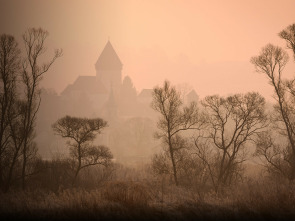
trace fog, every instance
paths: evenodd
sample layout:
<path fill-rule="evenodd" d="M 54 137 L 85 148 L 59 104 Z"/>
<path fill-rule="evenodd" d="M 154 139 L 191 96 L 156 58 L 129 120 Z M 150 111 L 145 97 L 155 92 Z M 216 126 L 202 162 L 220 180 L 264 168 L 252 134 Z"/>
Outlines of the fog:
<path fill-rule="evenodd" d="M 293 11 L 295 4 L 293 0 L 275 1 L 254 1 L 238 2 L 233 0 L 204 2 L 200 1 L 108 1 L 49 1 L 41 2 L 37 0 L 23 1 L 3 1 L 1 3 L 1 18 L 0 22 L 1 32 L 11 34 L 19 38 L 28 27 L 41 27 L 49 31 L 50 35 L 48 39 L 48 57 L 52 48 L 61 48 L 65 51 L 63 56 L 43 79 L 42 84 L 45 88 L 53 88 L 60 94 L 69 83 L 73 83 L 79 75 L 95 75 L 94 65 L 109 38 L 114 46 L 123 64 L 122 76 L 130 76 L 138 92 L 145 88 L 152 88 L 167 78 L 175 84 L 182 83 L 188 83 L 195 88 L 200 97 L 212 94 L 224 94 L 251 91 L 258 91 L 270 100 L 272 91 L 267 85 L 262 77 L 255 73 L 249 62 L 250 58 L 258 53 L 263 46 L 269 42 L 285 47 L 284 43 L 278 38 L 277 33 L 294 20 Z"/>
<path fill-rule="evenodd" d="M 295 1 L 291 0 L 251 0 L 247 1 L 225 0 L 196 1 L 190 0 L 137 1 L 129 0 L 41 1 L 37 0 L 17 1 L 0 0 L 0 118 L 0 199 L 0 216 L 8 217 L 18 208 L 16 217 L 59 218 L 98 217 L 103 219 L 129 217 L 142 218 L 141 209 L 148 218 L 184 220 L 189 217 L 205 219 L 219 216 L 226 220 L 231 217 L 264 218 L 266 213 L 285 218 L 295 217 L 293 209 L 295 192 L 295 136 L 294 119 L 295 83 L 294 17 Z M 50 61 L 53 57 L 52 64 L 42 66 L 43 62 Z"/>
<path fill-rule="evenodd" d="M 279 3 L 275 1 L 255 1 L 239 2 L 231 0 L 202 2 L 198 1 L 77 1 L 47 1 L 43 2 L 31 0 L 26 2 L 12 1 L 1 1 L 1 32 L 14 35 L 20 40 L 23 32 L 29 27 L 41 27 L 49 31 L 50 35 L 47 41 L 48 49 L 46 56 L 50 56 L 53 48 L 63 48 L 63 55 L 43 78 L 41 86 L 48 90 L 54 90 L 57 95 L 61 94 L 69 84 L 73 84 L 79 76 L 96 76 L 95 64 L 109 39 L 123 65 L 121 73 L 121 83 L 125 76 L 129 76 L 138 95 L 145 89 L 150 89 L 168 79 L 175 85 L 186 85 L 189 89 L 194 89 L 199 97 L 203 98 L 207 95 L 219 94 L 225 96 L 230 94 L 256 91 L 262 94 L 267 100 L 272 101 L 272 90 L 263 76 L 256 73 L 249 61 L 251 57 L 257 54 L 264 45 L 270 42 L 284 46 L 284 42 L 279 40 L 277 33 L 294 20 L 292 9 L 295 7 L 294 1 L 284 1 Z M 45 97 L 39 114 L 47 118 L 48 123 L 44 126 L 39 120 L 39 128 L 48 127 L 66 110 L 57 111 L 55 106 L 50 107 Z M 84 105 L 78 107 L 68 107 L 68 114 L 82 116 Z M 97 98 L 92 105 L 96 112 L 87 106 L 88 116 L 97 115 L 98 109 L 95 105 L 102 105 L 105 101 L 99 102 Z M 286 70 L 287 75 L 291 73 L 295 63 L 290 63 Z M 48 111 L 55 112 L 49 123 Z M 45 136 L 41 131 L 39 138 Z M 43 108 L 47 112 L 42 114 Z M 51 150 L 47 146 L 44 150 Z"/>

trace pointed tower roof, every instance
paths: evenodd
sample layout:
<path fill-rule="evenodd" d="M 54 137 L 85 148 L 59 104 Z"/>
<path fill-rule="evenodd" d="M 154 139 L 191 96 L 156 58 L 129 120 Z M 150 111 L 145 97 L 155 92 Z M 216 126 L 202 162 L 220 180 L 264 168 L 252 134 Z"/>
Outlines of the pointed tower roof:
<path fill-rule="evenodd" d="M 190 102 L 194 102 L 192 101 L 197 102 L 198 102 L 199 98 L 199 97 L 195 90 L 193 90 L 195 89 L 191 90 L 191 92 L 186 95 L 187 101 Z"/>
<path fill-rule="evenodd" d="M 109 40 L 99 57 L 95 65 L 97 71 L 98 70 L 121 70 L 123 65 L 113 47 Z"/>

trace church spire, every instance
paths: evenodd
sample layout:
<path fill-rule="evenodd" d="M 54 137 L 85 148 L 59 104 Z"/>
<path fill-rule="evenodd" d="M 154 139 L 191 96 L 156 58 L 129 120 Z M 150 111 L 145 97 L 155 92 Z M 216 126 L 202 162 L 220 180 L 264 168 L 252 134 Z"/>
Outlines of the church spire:
<path fill-rule="evenodd" d="M 109 38 L 108 37 L 108 41 L 102 52 L 97 61 L 95 65 L 97 71 L 98 70 L 121 70 L 123 65 L 113 47 L 111 43 Z"/>
<path fill-rule="evenodd" d="M 121 62 L 110 41 L 108 41 L 104 48 L 95 65 L 96 69 L 96 77 L 97 81 L 101 81 L 105 87 L 107 87 L 108 88 L 112 83 L 114 95 L 117 96 L 120 90 L 122 83 L 122 66 L 123 66 Z"/>

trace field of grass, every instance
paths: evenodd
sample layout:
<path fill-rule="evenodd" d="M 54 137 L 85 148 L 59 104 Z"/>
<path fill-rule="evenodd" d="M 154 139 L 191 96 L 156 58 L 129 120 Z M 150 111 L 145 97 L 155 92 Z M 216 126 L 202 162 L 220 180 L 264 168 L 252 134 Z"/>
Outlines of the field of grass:
<path fill-rule="evenodd" d="M 230 188 L 224 189 L 222 193 L 216 194 L 210 191 L 201 193 L 197 188 L 177 187 L 173 185 L 164 184 L 156 180 L 144 181 L 109 181 L 97 188 L 89 190 L 78 188 L 61 189 L 56 192 L 42 190 L 20 191 L 12 191 L 8 193 L 1 193 L 0 198 L 0 216 L 1 220 L 9 220 L 13 219 L 24 220 L 122 220 L 241 220 L 295 220 L 295 187 L 294 183 L 276 181 L 265 179 L 260 181 L 254 181 L 248 180 L 240 184 Z"/>

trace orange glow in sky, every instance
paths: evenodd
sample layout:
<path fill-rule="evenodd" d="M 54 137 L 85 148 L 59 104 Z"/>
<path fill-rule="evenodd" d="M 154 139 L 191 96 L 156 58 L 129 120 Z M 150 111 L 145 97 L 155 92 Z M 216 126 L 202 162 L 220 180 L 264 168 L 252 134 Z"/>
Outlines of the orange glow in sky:
<path fill-rule="evenodd" d="M 123 64 L 123 76 L 129 75 L 138 91 L 144 88 L 151 88 L 168 78 L 173 84 L 186 83 L 191 85 L 202 98 L 206 95 L 217 94 L 226 95 L 232 93 L 252 91 L 257 91 L 267 98 L 271 98 L 272 90 L 269 86 L 265 77 L 254 72 L 254 68 L 249 61 L 252 56 L 256 56 L 266 43 L 271 43 L 285 47 L 285 42 L 278 37 L 277 33 L 289 25 L 295 22 L 295 0 L 250 0 L 246 1 L 228 0 L 212 0 L 206 1 L 194 0 L 95 0 L 76 1 L 66 0 L 62 1 L 58 0 L 42 1 L 37 0 L 19 1 L 14 0 L 10 1 L 0 0 L 0 31 L 17 37 L 21 46 L 21 34 L 29 27 L 41 27 L 49 31 L 47 56 L 51 54 L 54 48 L 63 48 L 64 56 L 58 60 L 44 78 L 42 84 L 45 88 L 53 88 L 59 93 L 80 75 L 95 75 L 94 65 L 109 38 L 121 60 Z M 290 59 L 289 65 L 286 69 L 286 76 L 294 76 L 294 61 Z"/>

